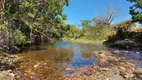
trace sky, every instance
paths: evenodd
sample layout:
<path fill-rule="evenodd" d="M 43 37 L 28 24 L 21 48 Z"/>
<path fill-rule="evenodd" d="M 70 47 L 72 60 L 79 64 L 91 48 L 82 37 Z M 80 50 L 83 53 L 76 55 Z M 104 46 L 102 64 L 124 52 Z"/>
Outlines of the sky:
<path fill-rule="evenodd" d="M 85 19 L 89 20 L 92 19 L 96 16 L 103 16 L 105 13 L 106 9 L 110 6 L 114 8 L 116 11 L 117 9 L 117 16 L 115 18 L 112 23 L 113 24 L 127 20 L 131 19 L 131 15 L 129 15 L 129 8 L 132 4 L 128 2 L 125 0 L 70 0 L 70 4 L 69 6 L 64 8 L 64 13 L 68 16 L 68 20 L 65 22 L 69 24 L 79 25 L 81 20 L 87 20 Z"/>

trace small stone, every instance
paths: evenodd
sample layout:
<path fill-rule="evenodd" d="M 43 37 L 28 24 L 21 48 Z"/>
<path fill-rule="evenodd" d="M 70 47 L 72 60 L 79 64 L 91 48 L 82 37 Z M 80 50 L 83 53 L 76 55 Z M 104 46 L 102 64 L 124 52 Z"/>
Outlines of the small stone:
<path fill-rule="evenodd" d="M 117 59 L 113 59 L 118 62 L 120 60 Z"/>
<path fill-rule="evenodd" d="M 133 72 L 137 74 L 142 74 L 142 68 L 138 68 Z"/>
<path fill-rule="evenodd" d="M 13 77 L 16 75 L 12 73 L 8 74 Z"/>
<path fill-rule="evenodd" d="M 47 65 L 47 63 L 42 64 L 45 65 Z"/>
<path fill-rule="evenodd" d="M 135 76 L 134 74 L 128 74 L 123 76 L 127 77 L 125 78 L 131 78 Z"/>
<path fill-rule="evenodd" d="M 109 80 L 107 77 L 106 80 Z"/>
<path fill-rule="evenodd" d="M 32 67 L 36 68 L 41 64 L 39 63 L 35 65 Z"/>
<path fill-rule="evenodd" d="M 2 59 L 0 63 L 2 64 L 6 64 L 7 62 L 7 60 L 3 59 L 3 61 Z"/>
<path fill-rule="evenodd" d="M 95 72 L 96 72 L 96 70 L 92 70 Z"/>
<path fill-rule="evenodd" d="M 65 70 L 69 71 L 74 69 L 70 68 L 66 68 Z"/>
<path fill-rule="evenodd" d="M 116 50 L 112 52 L 116 53 L 120 53 L 119 52 L 118 50 Z"/>
<path fill-rule="evenodd" d="M 130 51 L 125 51 L 127 53 Z"/>
<path fill-rule="evenodd" d="M 123 68 L 125 67 L 119 66 L 119 70 L 120 69 L 124 71 L 127 69 Z"/>
<path fill-rule="evenodd" d="M 136 65 L 129 62 L 126 62 L 126 64 L 136 67 Z"/>
<path fill-rule="evenodd" d="M 12 72 L 12 70 L 7 70 L 8 72 Z"/>
<path fill-rule="evenodd" d="M 100 54 L 100 58 L 105 59 L 103 60 L 107 60 L 107 56 L 104 54 Z"/>
<path fill-rule="evenodd" d="M 142 75 L 139 75 L 140 78 L 142 78 Z"/>
<path fill-rule="evenodd" d="M 111 70 L 108 68 L 102 68 L 99 70 L 106 71 Z"/>
<path fill-rule="evenodd" d="M 136 54 L 140 54 L 140 52 L 136 52 Z"/>

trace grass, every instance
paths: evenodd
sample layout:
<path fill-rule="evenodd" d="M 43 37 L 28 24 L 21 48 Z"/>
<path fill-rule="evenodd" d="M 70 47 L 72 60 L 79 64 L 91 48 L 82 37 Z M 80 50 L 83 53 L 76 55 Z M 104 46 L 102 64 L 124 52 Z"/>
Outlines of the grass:
<path fill-rule="evenodd" d="M 78 39 L 70 38 L 72 39 L 68 38 L 63 38 L 64 41 L 74 42 L 75 43 L 79 43 L 92 44 L 98 44 L 98 45 L 103 43 L 105 41 L 103 40 L 90 40 L 82 39 Z"/>

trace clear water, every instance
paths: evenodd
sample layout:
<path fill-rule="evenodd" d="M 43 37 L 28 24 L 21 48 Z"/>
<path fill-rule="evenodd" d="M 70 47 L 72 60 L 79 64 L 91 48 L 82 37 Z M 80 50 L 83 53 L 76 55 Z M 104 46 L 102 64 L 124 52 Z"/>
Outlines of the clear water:
<path fill-rule="evenodd" d="M 124 59 L 130 62 L 135 64 L 137 68 L 138 67 L 141 67 L 142 69 L 142 50 L 137 50 L 127 49 L 128 52 L 126 53 L 127 52 L 122 52 L 118 54 L 113 53 L 115 54 L 113 55 L 117 57 L 121 57 L 126 58 Z M 117 49 L 117 50 L 122 51 L 121 49 Z"/>
<path fill-rule="evenodd" d="M 53 45 L 44 44 L 41 46 L 33 46 L 25 50 L 20 54 L 23 58 L 23 62 L 20 65 L 20 70 L 24 71 L 25 72 L 29 72 L 35 74 L 33 73 L 37 74 L 34 76 L 37 76 L 41 78 L 47 78 L 52 80 L 53 78 L 58 80 L 61 75 L 65 74 L 70 73 L 70 71 L 69 69 L 82 67 L 95 64 L 96 63 L 96 59 L 95 55 L 91 54 L 94 50 L 104 50 L 111 51 L 115 50 L 122 51 L 119 49 L 111 49 L 106 47 L 102 45 L 94 45 L 84 44 L 72 43 L 64 41 L 60 41 L 52 44 Z M 142 51 L 134 50 L 128 50 L 127 49 L 128 53 L 124 52 L 120 52 L 119 54 L 114 53 L 114 56 L 119 57 L 125 57 L 126 59 L 126 60 L 130 61 L 135 64 L 136 64 L 137 67 L 142 67 Z M 141 54 L 136 54 L 134 53 L 138 52 Z M 71 71 L 72 73 L 72 70 Z"/>
<path fill-rule="evenodd" d="M 34 46 L 26 50 L 25 50 L 24 54 L 25 52 L 24 56 L 28 56 L 30 58 L 34 58 L 32 57 L 35 56 L 37 57 L 34 57 L 35 59 L 35 61 L 41 59 L 40 61 L 47 61 L 51 62 L 49 61 L 54 61 L 55 65 L 59 65 L 59 64 L 67 68 L 70 68 L 81 67 L 95 64 L 96 60 L 96 59 L 95 55 L 91 54 L 93 51 L 98 50 L 103 50 L 110 51 L 117 50 L 121 51 L 121 49 L 111 49 L 102 45 L 93 45 L 85 44 L 73 43 L 65 41 L 60 41 L 56 42 L 49 46 L 50 45 L 45 44 L 41 46 Z M 131 61 L 137 65 L 137 67 L 142 67 L 142 51 L 140 50 L 127 50 L 128 52 L 129 53 L 121 52 L 119 54 L 115 54 L 114 52 L 114 56 L 119 57 L 124 57 L 128 60 Z M 136 54 L 136 52 L 138 52 L 141 54 Z M 43 57 L 43 60 L 42 59 Z"/>
<path fill-rule="evenodd" d="M 57 42 L 53 45 L 56 46 L 58 48 L 62 48 L 67 49 L 68 52 L 70 52 L 70 54 L 73 54 L 72 58 L 69 63 L 68 66 L 69 67 L 81 67 L 89 65 L 91 65 L 95 64 L 96 59 L 95 56 L 96 55 L 91 54 L 92 52 L 93 51 L 97 49 L 97 50 L 108 49 L 106 47 L 98 45 L 97 46 L 85 44 L 81 44 L 73 43 L 62 41 L 61 42 Z"/>

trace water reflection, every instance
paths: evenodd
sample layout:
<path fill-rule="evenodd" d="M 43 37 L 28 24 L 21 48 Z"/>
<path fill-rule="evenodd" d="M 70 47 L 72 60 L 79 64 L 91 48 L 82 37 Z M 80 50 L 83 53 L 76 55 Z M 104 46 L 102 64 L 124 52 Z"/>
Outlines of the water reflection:
<path fill-rule="evenodd" d="M 28 74 L 36 74 L 37 77 L 47 79 L 47 78 L 49 79 L 54 77 L 54 79 L 58 78 L 65 69 L 69 67 L 81 67 L 94 64 L 95 62 L 95 56 L 93 54 L 89 54 L 94 50 L 99 48 L 104 49 L 105 49 L 104 47 L 100 47 L 92 45 L 83 44 L 79 44 L 67 42 L 61 41 L 62 42 L 57 42 L 55 43 L 51 46 L 46 46 L 46 45 L 35 47 L 34 46 L 27 50 L 22 54 L 20 55 L 24 57 L 23 59 L 24 61 L 19 65 L 21 65 L 20 69 L 24 72 Z M 36 48 L 36 50 L 33 49 Z"/>
<path fill-rule="evenodd" d="M 81 44 L 73 43 L 62 41 L 61 42 L 57 42 L 55 43 L 51 46 L 44 45 L 40 46 L 34 46 L 30 48 L 21 54 L 22 57 L 23 55 L 23 61 L 20 65 L 20 69 L 25 73 L 28 75 L 30 74 L 34 75 L 42 80 L 46 79 L 49 80 L 53 79 L 54 78 L 55 80 L 60 78 L 59 77 L 63 74 L 61 73 L 64 72 L 66 68 L 70 68 L 81 67 L 94 64 L 96 61 L 96 59 L 94 55 L 89 53 L 91 53 L 95 50 L 113 50 L 101 45 L 95 45 Z M 125 57 L 129 59 L 133 59 L 134 63 L 138 64 L 137 65 L 137 66 L 142 67 L 142 62 L 140 59 L 142 58 L 142 52 L 140 51 L 139 50 L 140 54 L 129 54 L 130 52 L 134 53 L 138 52 L 133 50 L 131 52 L 129 49 L 129 53 L 114 54 L 115 56 L 120 57 Z M 138 58 L 139 60 L 137 60 Z"/>
<path fill-rule="evenodd" d="M 87 65 L 91 65 L 94 64 L 95 60 L 95 56 L 92 54 L 90 54 L 94 49 L 93 45 L 80 44 L 65 42 L 57 42 L 56 41 L 55 46 L 65 48 L 69 51 L 73 53 L 70 54 L 73 54 L 73 58 L 71 60 L 68 65 L 68 67 L 82 67 Z"/>

